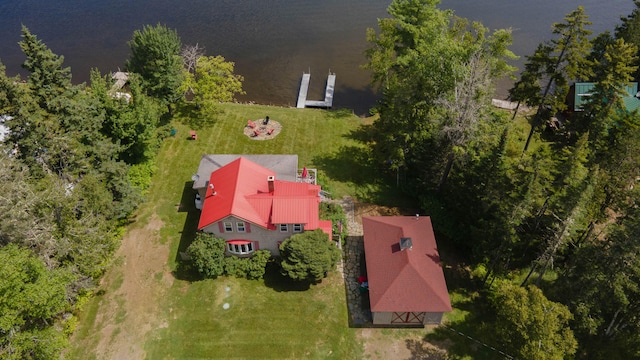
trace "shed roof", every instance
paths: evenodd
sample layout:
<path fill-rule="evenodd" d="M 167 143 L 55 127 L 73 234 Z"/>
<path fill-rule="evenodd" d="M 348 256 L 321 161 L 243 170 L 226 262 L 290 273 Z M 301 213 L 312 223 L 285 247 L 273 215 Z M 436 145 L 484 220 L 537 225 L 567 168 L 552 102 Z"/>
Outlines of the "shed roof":
<path fill-rule="evenodd" d="M 371 308 L 371 312 L 448 312 L 452 310 L 430 218 L 426 216 L 415 217 L 407 216 L 364 216 L 362 219 L 364 231 L 364 243 Z M 401 251 L 399 243 L 402 238 L 411 238 L 412 248 Z"/>

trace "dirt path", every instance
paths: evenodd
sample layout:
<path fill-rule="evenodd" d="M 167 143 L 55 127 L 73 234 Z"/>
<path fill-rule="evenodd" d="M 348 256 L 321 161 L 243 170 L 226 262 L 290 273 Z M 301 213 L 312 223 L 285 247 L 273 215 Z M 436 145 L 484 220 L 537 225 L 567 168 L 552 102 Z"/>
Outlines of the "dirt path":
<path fill-rule="evenodd" d="M 106 292 L 100 304 L 94 327 L 100 334 L 95 354 L 98 359 L 145 359 L 144 347 L 146 334 L 153 328 L 166 326 L 158 312 L 158 303 L 164 290 L 171 286 L 173 279 L 167 266 L 169 247 L 158 243 L 159 231 L 164 224 L 154 213 L 144 228 L 130 230 L 123 238 L 121 246 L 116 256 L 122 263 L 113 267 L 105 277 L 101 289 L 118 289 Z M 122 284 L 117 287 L 119 280 Z"/>

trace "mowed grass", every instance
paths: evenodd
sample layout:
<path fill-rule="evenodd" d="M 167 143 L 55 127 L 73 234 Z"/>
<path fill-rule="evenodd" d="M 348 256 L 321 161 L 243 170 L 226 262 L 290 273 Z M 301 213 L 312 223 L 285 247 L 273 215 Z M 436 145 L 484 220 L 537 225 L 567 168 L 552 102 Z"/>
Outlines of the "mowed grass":
<path fill-rule="evenodd" d="M 172 316 L 167 328 L 153 331 L 146 346 L 148 359 L 173 358 L 181 359 L 202 358 L 285 358 L 348 359 L 357 358 L 361 350 L 355 339 L 355 329 L 348 328 L 347 311 L 344 302 L 344 289 L 339 274 L 334 273 L 321 284 L 302 291 L 277 291 L 261 282 L 230 278 L 194 282 L 181 289 L 176 289 L 170 297 L 173 301 Z M 228 303 L 228 309 L 223 308 Z"/>
<path fill-rule="evenodd" d="M 320 284 L 303 291 L 288 288 L 284 280 L 273 274 L 266 281 L 250 281 L 232 278 L 198 281 L 179 269 L 179 251 L 184 251 L 195 235 L 199 212 L 194 208 L 191 176 L 196 172 L 202 154 L 298 154 L 300 167 L 317 167 L 326 176 L 328 185 L 336 196 L 359 193 L 374 197 L 378 194 L 394 195 L 384 189 L 377 173 L 366 162 L 364 147 L 356 138 L 361 125 L 367 121 L 345 112 L 308 109 L 293 109 L 252 105 L 224 104 L 223 113 L 208 125 L 197 128 L 197 141 L 188 140 L 191 121 L 180 112 L 172 124 L 177 130 L 177 135 L 165 139 L 156 161 L 157 168 L 145 201 L 136 212 L 136 220 L 129 228 L 143 228 L 157 215 L 161 221 L 159 244 L 169 247 L 168 269 L 158 269 L 152 273 L 156 282 L 162 285 L 162 271 L 171 271 L 174 278 L 171 285 L 146 301 L 157 305 L 159 327 L 147 334 L 145 344 L 141 344 L 150 359 L 233 358 L 359 358 L 362 352 L 361 346 L 356 339 L 356 330 L 349 328 L 344 285 L 337 273 L 332 274 Z M 111 307 L 121 308 L 121 304 L 108 304 L 102 295 L 91 300 L 79 318 L 79 325 L 66 358 L 102 357 L 94 352 L 104 324 L 104 313 Z M 267 115 L 282 125 L 282 130 L 274 139 L 263 141 L 252 140 L 244 135 L 243 130 L 248 120 L 262 119 Z M 115 282 L 108 277 L 119 272 L 117 268 L 122 264 L 114 263 L 115 269 L 107 274 L 104 284 Z M 229 303 L 229 310 L 223 310 L 223 303 Z M 117 328 L 120 319 L 112 319 Z M 110 287 L 104 291 L 118 291 Z"/>

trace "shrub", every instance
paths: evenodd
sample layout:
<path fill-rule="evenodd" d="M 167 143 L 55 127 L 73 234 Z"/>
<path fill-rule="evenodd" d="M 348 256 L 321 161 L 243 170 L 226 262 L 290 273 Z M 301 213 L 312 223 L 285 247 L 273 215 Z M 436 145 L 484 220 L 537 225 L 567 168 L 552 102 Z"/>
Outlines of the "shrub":
<path fill-rule="evenodd" d="M 243 278 L 247 277 L 249 266 L 249 258 L 241 258 L 234 256 L 229 256 L 224 258 L 224 271 L 225 275 L 232 276 L 239 278 Z"/>
<path fill-rule="evenodd" d="M 333 269 L 340 258 L 340 252 L 336 247 L 333 242 L 328 239 L 326 234 L 320 230 L 315 230 L 293 235 L 282 243 L 280 248 L 282 257 L 281 268 L 282 274 L 294 280 L 301 280 L 313 282 L 319 282 L 329 270 Z"/>
<path fill-rule="evenodd" d="M 193 242 L 187 249 L 187 253 L 198 271 L 206 278 L 216 278 L 224 273 L 224 259 L 225 241 L 210 234 L 199 232 Z"/>
<path fill-rule="evenodd" d="M 324 220 L 332 220 L 332 230 L 333 234 L 339 234 L 340 238 L 344 240 L 347 235 L 347 222 L 345 214 L 343 209 L 339 204 L 333 203 L 322 202 L 320 205 L 320 218 Z"/>
<path fill-rule="evenodd" d="M 265 273 L 267 263 L 271 257 L 271 253 L 267 250 L 259 250 L 254 253 L 252 257 L 248 259 L 248 266 L 246 276 L 249 279 L 259 279 L 263 277 Z"/>

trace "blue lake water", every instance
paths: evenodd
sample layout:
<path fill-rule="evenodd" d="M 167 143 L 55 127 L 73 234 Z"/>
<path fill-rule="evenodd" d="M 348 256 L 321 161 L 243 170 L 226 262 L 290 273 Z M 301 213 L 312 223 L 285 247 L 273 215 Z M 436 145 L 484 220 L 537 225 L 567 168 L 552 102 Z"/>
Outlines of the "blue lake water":
<path fill-rule="evenodd" d="M 208 55 L 222 55 L 228 60 L 236 63 L 236 72 L 245 77 L 244 89 L 248 93 L 239 100 L 266 104 L 295 106 L 302 71 L 312 71 L 309 99 L 321 99 L 328 70 L 337 73 L 334 107 L 355 109 L 357 113 L 364 113 L 375 104 L 375 96 L 369 85 L 369 74 L 359 68 L 365 61 L 363 53 L 367 45 L 365 39 L 366 27 L 377 27 L 377 19 L 385 16 L 390 0 L 197 0 L 186 1 L 164 0 L 81 0 L 28 0 L 16 1 L 0 0 L 0 59 L 6 65 L 9 76 L 20 73 L 23 56 L 17 44 L 20 39 L 20 25 L 24 24 L 58 54 L 65 56 L 65 65 L 71 66 L 75 83 L 87 81 L 90 69 L 95 67 L 106 73 L 122 67 L 128 55 L 127 41 L 131 38 L 132 32 L 146 24 L 162 23 L 177 30 L 184 44 L 198 44 L 205 47 Z M 583 5 L 593 24 L 590 28 L 596 33 L 613 29 L 621 17 L 634 10 L 633 0 L 443 0 L 440 8 L 452 8 L 457 15 L 481 22 L 492 29 L 512 27 L 514 36 L 514 53 L 527 56 L 542 41 L 550 38 L 550 26 L 579 5 Z M 509 82 L 501 82 L 497 96 L 504 96 Z"/>

